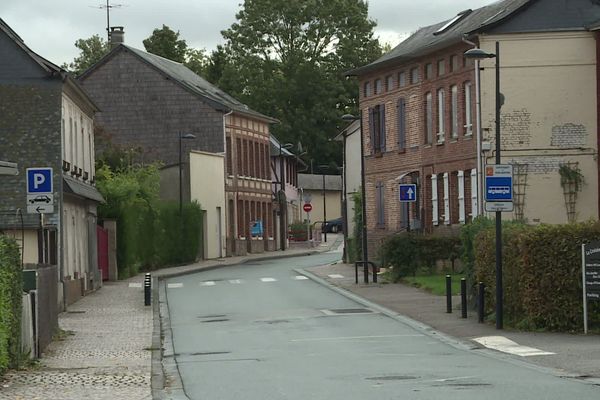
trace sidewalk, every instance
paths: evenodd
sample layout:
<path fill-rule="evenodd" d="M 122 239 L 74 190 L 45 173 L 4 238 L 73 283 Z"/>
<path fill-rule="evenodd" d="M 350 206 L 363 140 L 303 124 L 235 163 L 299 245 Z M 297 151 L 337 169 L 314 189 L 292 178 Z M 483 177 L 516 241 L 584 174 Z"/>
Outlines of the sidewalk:
<path fill-rule="evenodd" d="M 484 337 L 502 336 L 511 340 L 522 346 L 526 346 L 556 354 L 546 355 L 522 356 L 512 355 L 522 361 L 529 362 L 539 366 L 558 370 L 560 374 L 585 378 L 592 378 L 595 383 L 600 384 L 600 337 L 596 335 L 518 332 L 507 330 L 496 330 L 493 324 L 478 324 L 476 312 L 470 309 L 467 320 L 460 318 L 460 296 L 453 296 L 453 314 L 446 314 L 446 296 L 436 296 L 419 289 L 401 284 L 362 284 L 362 268 L 359 272 L 359 285 L 355 284 L 355 276 L 354 265 L 339 264 L 308 268 L 306 270 L 336 286 L 351 292 L 371 302 L 382 306 L 402 315 L 423 323 L 443 333 L 473 344 L 478 347 L 484 347 L 472 339 Z"/>
<path fill-rule="evenodd" d="M 144 273 L 123 281 L 105 283 L 101 289 L 83 298 L 59 316 L 59 327 L 65 332 L 59 339 L 50 344 L 36 367 L 22 371 L 10 371 L 0 379 L 0 400 L 36 400 L 40 399 L 65 400 L 91 399 L 96 400 L 136 400 L 151 399 L 151 369 L 153 322 L 153 309 L 144 306 L 143 287 Z M 331 240 L 326 244 L 310 249 L 296 249 L 215 260 L 208 260 L 189 265 L 152 271 L 152 275 L 162 277 L 181 275 L 198 271 L 266 259 L 300 256 L 329 250 L 336 241 Z"/>

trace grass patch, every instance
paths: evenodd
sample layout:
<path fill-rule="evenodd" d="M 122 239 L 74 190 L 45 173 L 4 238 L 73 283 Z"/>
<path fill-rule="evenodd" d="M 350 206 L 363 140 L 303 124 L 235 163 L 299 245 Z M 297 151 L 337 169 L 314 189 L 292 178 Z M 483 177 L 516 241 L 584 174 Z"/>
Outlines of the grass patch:
<path fill-rule="evenodd" d="M 402 279 L 402 282 L 427 291 L 433 294 L 442 296 L 446 294 L 446 285 L 445 280 L 446 274 L 442 274 L 440 275 L 419 275 L 412 277 L 406 277 Z M 460 279 L 464 276 L 459 274 L 451 274 L 452 278 L 452 295 L 460 295 Z"/>

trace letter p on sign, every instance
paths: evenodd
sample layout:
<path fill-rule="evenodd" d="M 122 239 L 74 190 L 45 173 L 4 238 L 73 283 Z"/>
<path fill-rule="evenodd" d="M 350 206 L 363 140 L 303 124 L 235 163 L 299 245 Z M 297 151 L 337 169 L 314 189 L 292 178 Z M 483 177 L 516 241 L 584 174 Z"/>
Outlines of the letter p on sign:
<path fill-rule="evenodd" d="M 53 193 L 52 174 L 52 168 L 27 168 L 27 194 L 36 193 Z"/>

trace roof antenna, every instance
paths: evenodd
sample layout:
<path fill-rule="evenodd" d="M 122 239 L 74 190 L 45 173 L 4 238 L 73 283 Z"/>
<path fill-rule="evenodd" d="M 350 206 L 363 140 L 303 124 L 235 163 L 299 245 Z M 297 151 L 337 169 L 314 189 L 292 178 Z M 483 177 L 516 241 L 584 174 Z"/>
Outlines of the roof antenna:
<path fill-rule="evenodd" d="M 106 4 L 100 4 L 100 5 L 96 7 L 92 6 L 90 7 L 101 9 L 106 9 L 106 15 L 107 23 L 106 27 L 107 35 L 107 41 L 110 42 L 110 9 L 115 8 L 120 8 L 124 6 L 123 4 L 110 4 L 110 0 L 106 0 Z"/>

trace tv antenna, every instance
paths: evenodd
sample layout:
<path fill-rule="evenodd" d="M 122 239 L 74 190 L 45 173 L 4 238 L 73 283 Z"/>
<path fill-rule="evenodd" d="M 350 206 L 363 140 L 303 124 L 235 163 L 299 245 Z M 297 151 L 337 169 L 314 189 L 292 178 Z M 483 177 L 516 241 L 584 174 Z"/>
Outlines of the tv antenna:
<path fill-rule="evenodd" d="M 120 8 L 125 6 L 122 4 L 112 4 L 111 5 L 110 0 L 106 0 L 106 4 L 101 4 L 98 6 L 89 6 L 91 7 L 101 9 L 106 9 L 106 13 L 107 27 L 106 25 L 107 37 L 109 43 L 110 41 L 110 10 L 113 8 Z"/>

